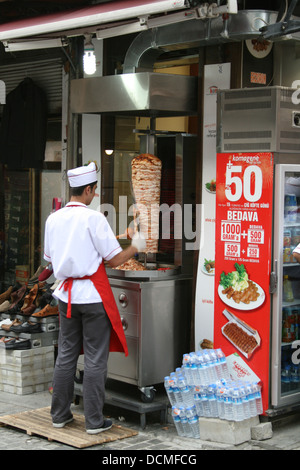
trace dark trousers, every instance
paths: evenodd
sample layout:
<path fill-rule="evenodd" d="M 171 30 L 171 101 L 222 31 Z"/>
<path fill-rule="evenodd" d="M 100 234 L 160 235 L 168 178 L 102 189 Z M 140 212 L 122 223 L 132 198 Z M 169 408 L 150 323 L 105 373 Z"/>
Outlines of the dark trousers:
<path fill-rule="evenodd" d="M 53 422 L 60 423 L 71 417 L 70 407 L 74 397 L 74 379 L 78 359 L 83 346 L 84 352 L 83 400 L 86 429 L 93 429 L 103 425 L 103 409 L 105 393 L 105 385 L 107 374 L 107 363 L 109 351 L 111 324 L 102 303 L 84 304 L 73 304 L 71 318 L 66 318 L 67 310 L 67 304 L 59 300 L 60 330 L 58 344 L 58 354 L 55 366 L 53 380 L 53 392 L 51 412 Z"/>

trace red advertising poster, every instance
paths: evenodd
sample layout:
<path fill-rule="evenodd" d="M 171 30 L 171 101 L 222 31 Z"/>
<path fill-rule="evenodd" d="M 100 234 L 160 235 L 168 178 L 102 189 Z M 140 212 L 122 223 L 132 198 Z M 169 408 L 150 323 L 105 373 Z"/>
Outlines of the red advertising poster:
<path fill-rule="evenodd" d="M 271 265 L 272 217 L 273 183 L 273 155 L 269 153 L 227 153 L 217 155 L 216 202 L 216 242 L 215 265 L 215 301 L 214 344 L 223 350 L 226 356 L 236 353 L 240 356 L 240 364 L 244 365 L 260 378 L 262 386 L 264 411 L 268 406 L 269 358 L 270 354 L 270 299 L 269 288 Z"/>

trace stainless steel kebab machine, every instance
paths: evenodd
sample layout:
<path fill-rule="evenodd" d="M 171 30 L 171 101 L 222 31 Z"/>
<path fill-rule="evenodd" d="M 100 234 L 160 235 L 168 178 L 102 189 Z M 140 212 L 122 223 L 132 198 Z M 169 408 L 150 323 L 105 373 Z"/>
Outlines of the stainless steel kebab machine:
<path fill-rule="evenodd" d="M 140 144 L 139 153 L 151 153 L 162 160 L 161 196 L 160 203 L 169 205 L 178 204 L 181 209 L 181 221 L 171 219 L 171 233 L 176 230 L 177 235 L 170 240 L 159 238 L 158 253 L 146 255 L 143 253 L 139 254 L 139 260 L 147 269 L 142 271 L 125 271 L 107 268 L 108 277 L 120 312 L 129 350 L 128 358 L 118 353 L 110 353 L 108 371 L 109 378 L 135 385 L 140 389 L 142 402 L 151 402 L 155 394 L 154 385 L 163 382 L 164 377 L 181 365 L 183 354 L 189 351 L 192 304 L 192 294 L 193 250 L 187 249 L 188 237 L 184 227 L 186 223 L 185 210 L 190 211 L 195 205 L 196 136 L 181 133 L 159 132 L 155 130 L 156 117 L 193 116 L 197 115 L 197 77 L 192 77 L 146 72 L 75 80 L 71 82 L 71 91 L 70 104 L 72 113 L 77 114 L 97 113 L 102 115 L 121 116 L 150 117 L 150 128 L 143 130 L 134 130 L 139 134 Z M 178 238 L 178 222 L 181 235 Z"/>

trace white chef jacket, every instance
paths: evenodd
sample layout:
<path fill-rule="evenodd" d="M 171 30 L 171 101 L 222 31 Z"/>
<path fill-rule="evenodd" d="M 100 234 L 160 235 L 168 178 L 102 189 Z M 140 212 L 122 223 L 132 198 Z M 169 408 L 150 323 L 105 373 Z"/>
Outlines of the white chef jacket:
<path fill-rule="evenodd" d="M 104 215 L 94 210 L 90 209 L 84 204 L 76 202 L 69 202 L 65 207 L 51 214 L 46 221 L 45 227 L 44 248 L 44 259 L 52 263 L 54 276 L 58 280 L 63 281 L 68 278 L 80 278 L 85 276 L 94 274 L 103 260 L 110 260 L 117 254 L 122 251 L 121 247 Z M 91 280 L 87 279 L 83 280 L 74 280 L 72 290 L 72 303 L 80 304 L 85 303 L 94 303 L 102 301 L 100 296 Z M 61 282 L 52 295 L 66 303 L 68 302 L 68 292 L 62 287 L 60 290 Z"/>

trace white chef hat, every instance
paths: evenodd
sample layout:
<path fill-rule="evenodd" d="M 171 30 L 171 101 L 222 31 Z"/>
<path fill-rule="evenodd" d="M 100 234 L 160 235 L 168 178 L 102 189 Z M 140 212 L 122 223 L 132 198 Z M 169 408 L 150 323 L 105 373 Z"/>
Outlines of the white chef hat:
<path fill-rule="evenodd" d="M 87 185 L 97 181 L 97 170 L 96 166 L 94 162 L 91 162 L 89 165 L 85 166 L 78 167 L 74 169 L 68 170 L 67 174 L 68 176 L 69 183 L 71 187 L 79 187 Z"/>

